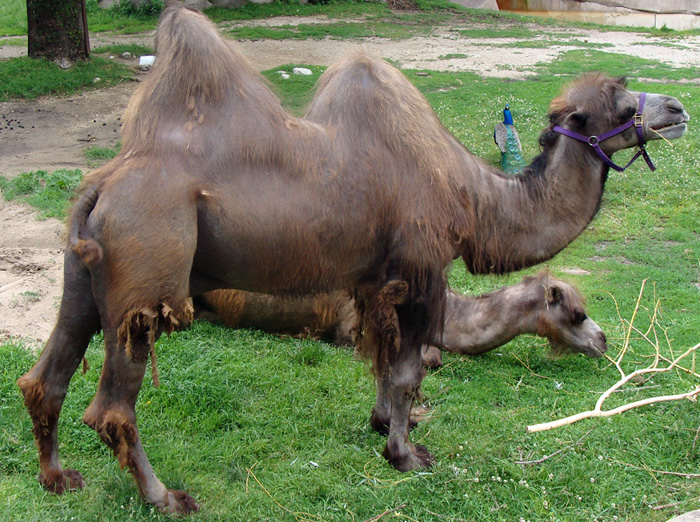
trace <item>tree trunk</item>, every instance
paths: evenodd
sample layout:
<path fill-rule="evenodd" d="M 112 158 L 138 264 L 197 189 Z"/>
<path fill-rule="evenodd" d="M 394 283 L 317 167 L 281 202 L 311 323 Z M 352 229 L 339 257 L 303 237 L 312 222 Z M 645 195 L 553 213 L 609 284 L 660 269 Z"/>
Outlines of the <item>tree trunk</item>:
<path fill-rule="evenodd" d="M 87 27 L 85 0 L 27 0 L 28 34 L 28 55 L 32 58 L 46 58 L 55 62 L 65 68 L 70 67 L 76 60 L 86 60 L 89 56 L 89 37 Z"/>

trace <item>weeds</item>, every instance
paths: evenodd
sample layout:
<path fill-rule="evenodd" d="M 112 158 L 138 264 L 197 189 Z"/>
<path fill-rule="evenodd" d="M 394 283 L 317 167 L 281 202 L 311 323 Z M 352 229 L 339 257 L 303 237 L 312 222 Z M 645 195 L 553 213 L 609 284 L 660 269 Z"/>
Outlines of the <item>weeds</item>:
<path fill-rule="evenodd" d="M 90 168 L 95 168 L 105 163 L 116 156 L 121 148 L 121 140 L 115 148 L 101 147 L 94 146 L 86 149 L 85 148 L 84 155 Z"/>

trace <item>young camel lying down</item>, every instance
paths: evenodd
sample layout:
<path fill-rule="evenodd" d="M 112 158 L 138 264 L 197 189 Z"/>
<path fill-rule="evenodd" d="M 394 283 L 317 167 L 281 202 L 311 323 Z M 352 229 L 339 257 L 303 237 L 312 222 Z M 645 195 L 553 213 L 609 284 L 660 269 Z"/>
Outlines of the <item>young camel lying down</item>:
<path fill-rule="evenodd" d="M 528 333 L 547 338 L 550 342 L 552 351 L 558 354 L 579 352 L 590 357 L 599 357 L 607 350 L 606 337 L 600 327 L 586 314 L 580 294 L 574 287 L 546 273 L 541 273 L 536 276 L 526 277 L 519 283 L 476 297 L 465 296 L 447 290 L 443 336 L 436 335 L 429 346 L 423 346 L 423 363 L 432 368 L 442 366 L 441 348 L 454 353 L 477 355 L 499 347 L 519 335 Z M 251 327 L 274 333 L 293 335 L 305 335 L 330 340 L 340 345 L 353 345 L 358 320 L 353 301 L 349 294 L 340 291 L 303 299 L 294 299 L 234 290 L 216 290 L 207 293 L 195 301 L 196 314 L 203 319 L 220 322 L 229 327 Z"/>

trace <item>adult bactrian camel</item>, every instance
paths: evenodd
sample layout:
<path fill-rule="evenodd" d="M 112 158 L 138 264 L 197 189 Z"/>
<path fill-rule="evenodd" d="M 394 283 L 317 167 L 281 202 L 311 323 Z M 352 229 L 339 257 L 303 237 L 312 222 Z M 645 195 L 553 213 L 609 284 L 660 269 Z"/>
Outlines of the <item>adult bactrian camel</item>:
<path fill-rule="evenodd" d="M 504 344 L 520 334 L 530 333 L 547 338 L 555 354 L 578 352 L 593 357 L 600 357 L 607 349 L 606 338 L 600 327 L 586 314 L 582 298 L 576 288 L 543 271 L 535 276 L 525 277 L 521 282 L 475 297 L 467 296 L 448 290 L 446 296 L 443 331 L 423 346 L 423 365 L 434 368 L 443 364 L 439 347 L 455 353 L 474 355 L 486 352 Z M 229 327 L 251 327 L 274 333 L 308 336 L 327 339 L 340 345 L 354 345 L 358 319 L 351 296 L 346 291 L 337 291 L 306 298 L 289 298 L 230 289 L 209 291 L 195 301 L 195 317 L 219 322 Z"/>
<path fill-rule="evenodd" d="M 198 507 L 187 493 L 167 489 L 156 476 L 141 445 L 134 409 L 149 355 L 159 334 L 188 326 L 192 317 L 191 297 L 219 287 L 297 296 L 342 288 L 353 289 L 360 321 L 359 349 L 372 358 L 378 393 L 371 425 L 390 428 L 384 455 L 399 471 L 428 466 L 432 455 L 409 441 L 410 408 L 423 376 L 420 345 L 441 327 L 445 292 L 443 268 L 459 255 L 473 273 L 504 272 L 539 263 L 558 252 L 583 230 L 598 208 L 609 168 L 589 145 L 554 132 L 553 125 L 596 136 L 631 119 L 637 110 L 640 94 L 627 91 L 621 82 L 595 75 L 578 80 L 551 104 L 551 126 L 541 136 L 543 151 L 521 177 L 505 177 L 470 154 L 440 123 L 426 100 L 399 71 L 382 61 L 358 51 L 324 72 L 305 118 L 290 117 L 238 50 L 223 41 L 206 17 L 182 8 L 168 8 L 162 16 L 157 35 L 157 63 L 133 97 L 124 116 L 122 153 L 102 168 L 88 175 L 70 216 L 63 297 L 56 326 L 36 365 L 18 381 L 33 423 L 39 454 L 41 484 L 56 493 L 84 485 L 80 473 L 60 467 L 56 426 L 67 387 L 93 333 L 103 329 L 106 354 L 97 394 L 83 417 L 135 478 L 142 495 L 163 511 L 187 513 Z M 650 93 L 643 109 L 642 136 L 676 138 L 685 132 L 687 116 L 677 99 Z M 606 155 L 638 143 L 637 133 L 630 128 L 601 144 Z"/>

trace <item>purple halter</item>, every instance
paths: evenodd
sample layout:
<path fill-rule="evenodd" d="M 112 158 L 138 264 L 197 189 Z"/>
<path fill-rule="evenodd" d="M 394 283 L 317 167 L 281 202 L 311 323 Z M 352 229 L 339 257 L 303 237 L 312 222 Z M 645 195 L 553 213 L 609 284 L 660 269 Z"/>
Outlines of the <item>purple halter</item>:
<path fill-rule="evenodd" d="M 607 165 L 618 172 L 622 172 L 632 164 L 639 157 L 642 155 L 651 171 L 657 170 L 654 165 L 645 148 L 646 141 L 643 129 L 643 118 L 642 114 L 647 93 L 641 93 L 639 99 L 639 106 L 637 111 L 631 120 L 616 128 L 604 133 L 599 136 L 586 136 L 564 128 L 558 125 L 553 127 L 553 130 L 569 137 L 588 144 L 594 149 L 596 153 L 603 161 Z M 622 132 L 631 127 L 635 127 L 638 139 L 638 150 L 632 158 L 624 167 L 620 167 L 611 160 L 600 147 L 600 143 Z"/>

